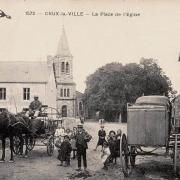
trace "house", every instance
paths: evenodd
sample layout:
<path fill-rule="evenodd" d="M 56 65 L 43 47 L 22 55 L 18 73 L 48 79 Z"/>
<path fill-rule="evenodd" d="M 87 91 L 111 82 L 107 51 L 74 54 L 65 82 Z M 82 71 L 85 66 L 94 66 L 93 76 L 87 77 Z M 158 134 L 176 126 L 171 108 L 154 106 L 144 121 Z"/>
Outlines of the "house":
<path fill-rule="evenodd" d="M 49 61 L 45 62 L 36 62 L 18 61 L 12 62 L 14 61 L 1 61 L 0 64 L 0 112 L 4 109 L 8 109 L 9 111 L 14 113 L 21 112 L 24 108 L 28 108 L 28 107 L 34 96 L 36 93 L 39 97 L 39 100 L 45 105 L 47 105 L 56 108 L 56 85 L 54 76 L 54 72 L 52 64 L 53 63 Z"/>
<path fill-rule="evenodd" d="M 14 61 L 4 62 L 0 61 L 0 112 L 4 109 L 8 109 L 9 111 L 14 113 L 19 112 L 28 107 L 34 96 L 36 93 L 39 97 L 39 99 L 43 104 L 57 109 L 61 113 L 62 117 L 71 117 L 82 116 L 83 114 L 82 93 L 76 91 L 76 85 L 73 80 L 73 57 L 70 51 L 66 35 L 64 28 L 63 28 L 57 48 L 57 53 L 53 56 L 47 56 L 47 61 L 41 62 L 36 61 L 32 62 L 24 61 Z"/>

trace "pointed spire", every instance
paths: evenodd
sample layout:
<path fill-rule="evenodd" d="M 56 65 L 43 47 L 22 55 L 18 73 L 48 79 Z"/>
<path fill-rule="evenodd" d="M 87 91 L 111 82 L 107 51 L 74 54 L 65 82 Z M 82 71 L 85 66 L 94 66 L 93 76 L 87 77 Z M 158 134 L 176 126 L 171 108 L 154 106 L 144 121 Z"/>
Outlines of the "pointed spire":
<path fill-rule="evenodd" d="M 63 25 L 62 32 L 59 43 L 58 42 L 58 46 L 56 54 L 58 56 L 71 56 L 71 54 L 69 48 L 67 39 L 64 27 Z"/>

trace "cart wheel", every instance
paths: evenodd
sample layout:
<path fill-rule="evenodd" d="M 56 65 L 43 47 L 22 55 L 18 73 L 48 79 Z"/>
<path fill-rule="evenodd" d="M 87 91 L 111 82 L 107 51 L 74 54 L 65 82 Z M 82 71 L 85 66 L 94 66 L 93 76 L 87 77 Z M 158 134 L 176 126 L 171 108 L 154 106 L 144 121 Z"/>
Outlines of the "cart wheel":
<path fill-rule="evenodd" d="M 121 140 L 120 143 L 120 157 L 122 168 L 122 170 L 124 174 L 126 177 L 128 176 L 130 172 L 129 163 L 129 158 L 128 156 L 129 152 L 128 148 L 127 139 L 125 134 L 122 134 Z"/>
<path fill-rule="evenodd" d="M 20 140 L 19 136 L 14 136 L 13 139 L 13 145 L 14 143 L 13 147 L 13 151 L 16 155 L 19 154 L 20 150 Z"/>
<path fill-rule="evenodd" d="M 27 145 L 27 149 L 30 151 L 33 150 L 33 149 L 35 145 L 35 138 L 31 136 L 26 140 L 28 141 Z"/>
<path fill-rule="evenodd" d="M 51 136 L 50 137 L 47 144 L 47 154 L 50 156 L 52 156 L 54 152 L 54 138 L 55 137 Z"/>
<path fill-rule="evenodd" d="M 135 162 L 136 156 L 135 152 L 136 154 L 136 147 L 135 146 L 131 146 L 130 149 L 130 163 L 133 168 L 135 167 Z"/>

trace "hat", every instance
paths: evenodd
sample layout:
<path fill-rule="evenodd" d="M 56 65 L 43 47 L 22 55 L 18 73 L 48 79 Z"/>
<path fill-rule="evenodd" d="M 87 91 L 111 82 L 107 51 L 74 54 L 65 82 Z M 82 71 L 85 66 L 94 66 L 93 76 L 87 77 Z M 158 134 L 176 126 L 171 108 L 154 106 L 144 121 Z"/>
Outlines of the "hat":
<path fill-rule="evenodd" d="M 69 136 L 67 135 L 65 135 L 64 138 L 68 138 L 69 140 Z"/>
<path fill-rule="evenodd" d="M 83 128 L 83 124 L 81 123 L 80 123 L 76 126 L 79 128 Z"/>

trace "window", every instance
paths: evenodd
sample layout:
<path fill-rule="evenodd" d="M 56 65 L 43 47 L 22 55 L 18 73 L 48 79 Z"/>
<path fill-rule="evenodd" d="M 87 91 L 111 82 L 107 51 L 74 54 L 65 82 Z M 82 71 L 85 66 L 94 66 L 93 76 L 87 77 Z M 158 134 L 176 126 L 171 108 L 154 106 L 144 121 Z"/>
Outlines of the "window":
<path fill-rule="evenodd" d="M 82 102 L 79 102 L 79 111 L 82 111 L 83 109 Z"/>
<path fill-rule="evenodd" d="M 64 72 L 65 70 L 65 63 L 63 61 L 61 64 L 61 72 Z"/>
<path fill-rule="evenodd" d="M 6 100 L 6 88 L 0 88 L 0 100 Z"/>
<path fill-rule="evenodd" d="M 63 97 L 63 89 L 61 89 L 60 92 L 60 96 Z"/>
<path fill-rule="evenodd" d="M 66 89 L 64 89 L 64 97 L 66 97 Z"/>
<path fill-rule="evenodd" d="M 0 113 L 5 112 L 3 111 L 7 111 L 7 109 L 5 108 L 0 108 Z"/>
<path fill-rule="evenodd" d="M 67 97 L 71 96 L 70 95 L 70 91 L 71 90 L 67 89 Z"/>
<path fill-rule="evenodd" d="M 30 88 L 23 88 L 23 100 L 30 100 Z"/>
<path fill-rule="evenodd" d="M 69 73 L 69 63 L 67 61 L 66 66 L 66 73 Z"/>

